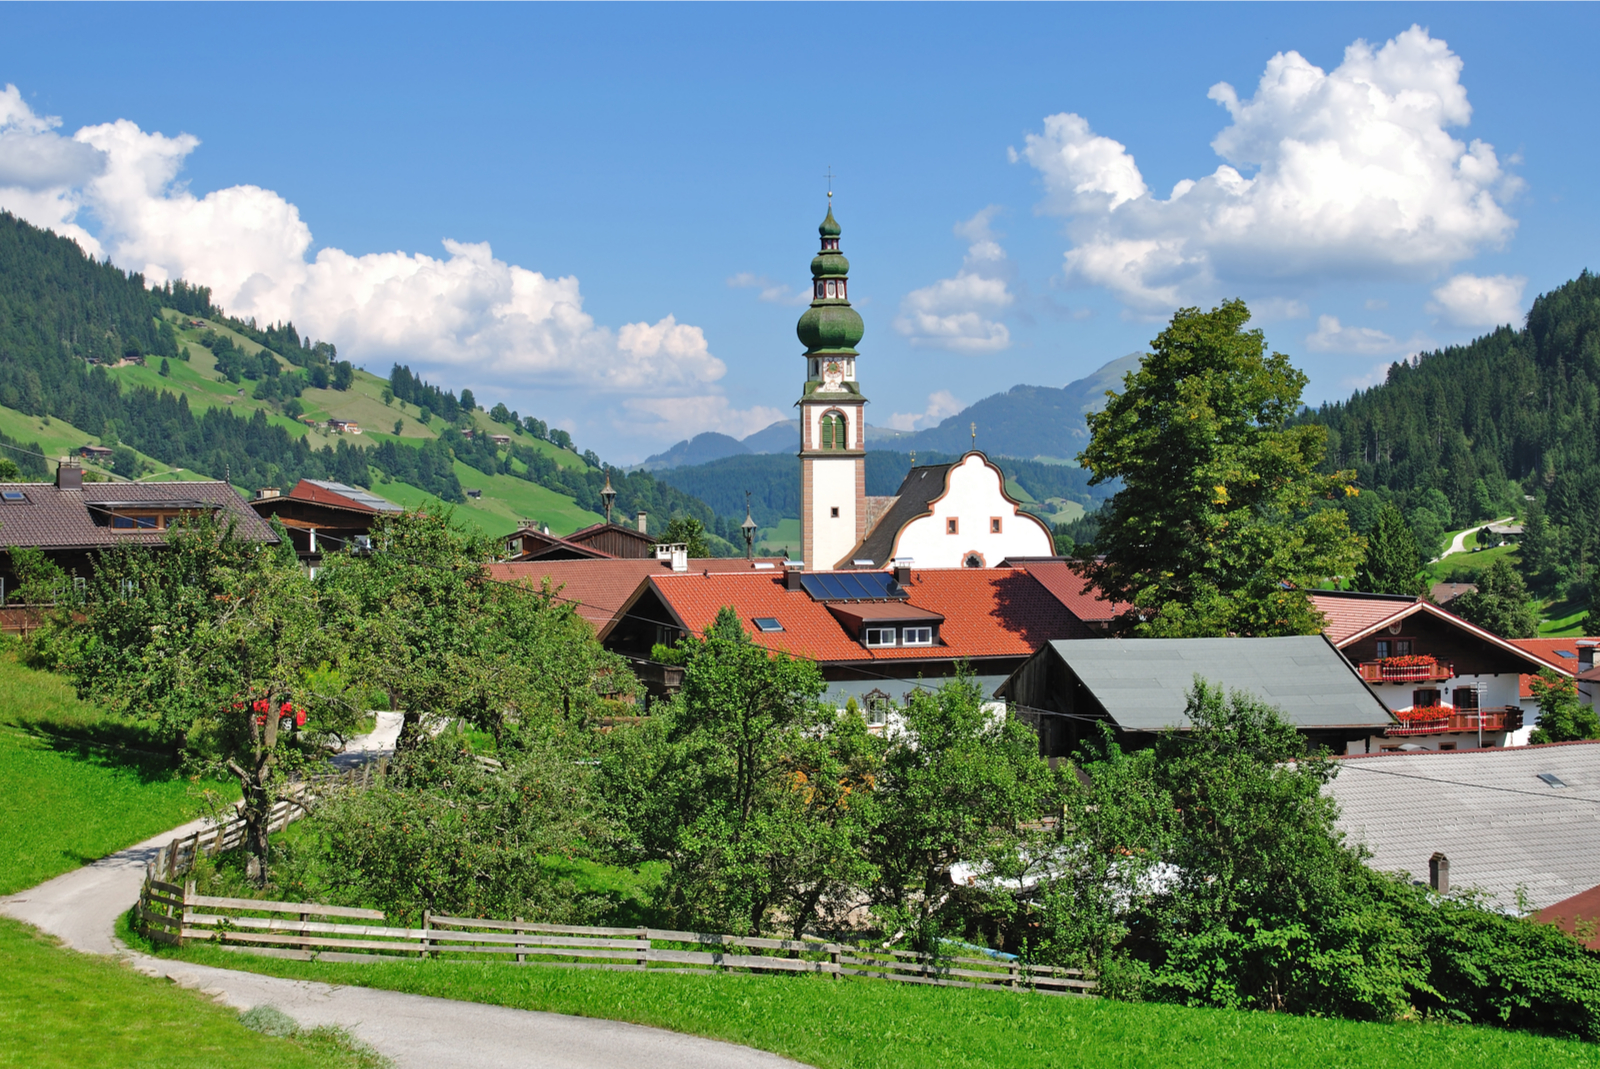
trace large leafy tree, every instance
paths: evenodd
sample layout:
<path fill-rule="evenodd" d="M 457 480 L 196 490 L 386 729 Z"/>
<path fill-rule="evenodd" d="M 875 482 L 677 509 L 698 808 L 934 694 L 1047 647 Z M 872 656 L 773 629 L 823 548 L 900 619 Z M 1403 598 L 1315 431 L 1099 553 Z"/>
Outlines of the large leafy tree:
<path fill-rule="evenodd" d="M 458 528 L 448 513 L 403 513 L 382 518 L 372 532 L 372 551 L 335 556 L 319 577 L 317 585 L 346 597 L 351 605 L 350 643 L 359 674 L 386 690 L 392 707 L 404 712 L 397 749 L 408 750 L 448 722 L 461 721 L 504 740 L 527 729 L 539 732 L 559 721 L 581 722 L 599 711 L 607 696 L 631 694 L 633 681 L 621 659 L 603 650 L 572 604 L 558 601 L 553 590 L 495 581 L 485 571 L 499 547 L 493 540 Z"/>
<path fill-rule="evenodd" d="M 885 757 L 880 784 L 882 815 L 872 834 L 871 856 L 879 876 L 873 891 L 874 909 L 885 928 L 928 952 L 937 951 L 941 935 L 975 936 L 974 927 L 1007 928 L 1015 940 L 1016 892 L 1039 862 L 1054 864 L 1049 851 L 1036 842 L 1041 816 L 1051 815 L 1058 801 L 1056 775 L 1038 755 L 1038 738 L 1032 729 L 1014 717 L 993 710 L 975 680 L 958 677 L 936 691 L 915 690 L 904 708 Z M 960 862 L 974 878 L 973 889 L 953 884 L 951 872 Z"/>
<path fill-rule="evenodd" d="M 293 772 L 329 743 L 352 734 L 363 704 L 352 698 L 344 670 L 349 611 L 339 594 L 312 582 L 294 560 L 271 547 L 237 538 L 232 528 L 205 518 L 173 530 L 165 548 L 134 548 L 102 557 L 80 607 L 82 620 L 68 625 L 56 648 L 81 692 L 171 743 L 203 771 L 237 777 L 241 786 L 250 877 L 264 883 L 268 856 L 267 823 L 273 804 L 285 795 Z"/>
<path fill-rule="evenodd" d="M 1529 638 L 1537 632 L 1538 616 L 1530 604 L 1527 588 L 1521 576 L 1506 558 L 1500 558 L 1478 573 L 1475 590 L 1463 594 L 1453 600 L 1450 607 L 1453 612 L 1475 624 L 1506 638 Z"/>
<path fill-rule="evenodd" d="M 1421 574 L 1423 559 L 1413 532 L 1398 509 L 1392 503 L 1385 503 L 1378 512 L 1375 524 L 1368 533 L 1365 560 L 1354 575 L 1355 588 L 1365 592 L 1414 595 L 1420 593 L 1424 584 Z"/>
<path fill-rule="evenodd" d="M 863 846 L 876 812 L 874 784 L 879 748 L 860 717 L 841 714 L 818 701 L 824 686 L 816 666 L 754 645 L 732 609 L 724 609 L 703 636 L 688 638 L 671 650 L 658 647 L 657 657 L 683 665 L 683 688 L 670 704 L 658 706 L 647 727 L 618 734 L 602 766 L 602 792 L 625 817 L 618 825 L 630 852 L 671 863 L 660 897 L 679 923 L 704 926 L 706 930 L 760 933 L 781 922 L 796 935 L 871 877 Z"/>
<path fill-rule="evenodd" d="M 1344 510 L 1321 505 L 1354 493 L 1352 472 L 1320 473 L 1327 435 L 1320 425 L 1287 426 L 1299 405 L 1306 378 L 1283 354 L 1269 353 L 1262 331 L 1244 329 L 1250 312 L 1236 299 L 1209 311 L 1181 309 L 1103 411 L 1088 416 L 1091 440 L 1079 458 L 1097 484 L 1118 478 L 1123 485 L 1103 510 L 1093 556 L 1078 567 L 1107 594 L 1132 606 L 1119 622 L 1120 631 L 1151 636 L 1315 634 L 1323 624 L 1304 591 L 1329 576 L 1349 574 L 1362 560 L 1360 541 L 1349 531 Z"/>

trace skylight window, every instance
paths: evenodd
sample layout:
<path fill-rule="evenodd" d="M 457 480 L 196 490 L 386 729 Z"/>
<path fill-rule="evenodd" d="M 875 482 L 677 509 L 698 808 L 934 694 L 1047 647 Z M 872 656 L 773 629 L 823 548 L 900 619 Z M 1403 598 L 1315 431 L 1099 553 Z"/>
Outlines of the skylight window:
<path fill-rule="evenodd" d="M 1576 655 L 1574 652 L 1565 650 L 1558 650 L 1557 653 L 1560 657 L 1571 659 L 1576 659 Z"/>
<path fill-rule="evenodd" d="M 778 619 L 770 617 L 760 617 L 752 619 L 755 625 L 761 632 L 767 633 L 783 632 L 784 628 Z"/>
<path fill-rule="evenodd" d="M 9 503 L 25 503 L 27 500 L 26 494 L 19 490 L 7 489 L 0 492 L 0 500 Z"/>
<path fill-rule="evenodd" d="M 1544 782 L 1551 787 L 1560 788 L 1564 788 L 1569 786 L 1555 774 L 1548 772 L 1537 774 L 1537 778 Z"/>

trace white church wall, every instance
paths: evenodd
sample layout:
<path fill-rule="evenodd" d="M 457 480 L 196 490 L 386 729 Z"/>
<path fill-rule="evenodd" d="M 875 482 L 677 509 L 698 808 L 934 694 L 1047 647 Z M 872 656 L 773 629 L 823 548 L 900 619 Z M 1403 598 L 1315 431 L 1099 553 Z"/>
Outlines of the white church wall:
<path fill-rule="evenodd" d="M 1008 557 L 1053 555 L 1053 540 L 1042 522 L 1020 511 L 1004 492 L 1003 475 L 979 454 L 971 453 L 949 470 L 946 494 L 932 504 L 932 515 L 913 520 L 902 530 L 895 548 L 895 557 L 912 557 L 918 567 L 962 567 L 969 554 L 977 553 L 986 567 L 993 567 Z M 950 533 L 949 520 L 956 520 L 956 533 Z M 1000 521 L 998 532 L 991 530 L 995 519 Z"/>
<path fill-rule="evenodd" d="M 809 461 L 812 473 L 811 497 L 810 501 L 814 559 L 805 562 L 807 568 L 814 570 L 831 569 L 851 552 L 857 541 L 856 509 L 857 505 L 856 462 L 855 458 L 824 459 L 814 458 Z M 838 509 L 838 516 L 833 515 L 833 509 Z"/>

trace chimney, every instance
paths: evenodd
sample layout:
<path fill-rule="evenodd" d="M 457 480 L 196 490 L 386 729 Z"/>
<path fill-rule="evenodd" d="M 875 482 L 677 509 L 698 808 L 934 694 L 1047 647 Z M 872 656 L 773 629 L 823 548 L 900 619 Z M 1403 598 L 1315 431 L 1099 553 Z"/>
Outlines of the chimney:
<path fill-rule="evenodd" d="M 896 584 L 903 587 L 910 583 L 911 571 L 913 561 L 909 558 L 896 558 L 893 563 L 893 579 Z"/>
<path fill-rule="evenodd" d="M 63 490 L 82 490 L 83 484 L 83 473 L 81 467 L 74 461 L 69 458 L 62 458 L 58 464 L 56 480 L 57 488 Z"/>
<path fill-rule="evenodd" d="M 642 510 L 637 513 L 637 530 L 642 535 L 647 535 L 647 513 Z"/>
<path fill-rule="evenodd" d="M 801 580 L 803 569 L 799 562 L 790 562 L 785 569 L 784 580 L 785 589 L 789 591 L 796 591 L 802 589 Z"/>
<path fill-rule="evenodd" d="M 255 499 L 259 501 L 277 498 L 281 495 L 278 487 L 261 487 L 256 492 Z"/>
<path fill-rule="evenodd" d="M 688 562 L 687 545 L 672 546 L 671 555 L 671 567 L 673 572 L 688 572 Z"/>
<path fill-rule="evenodd" d="M 1596 646 L 1600 644 L 1592 641 L 1581 641 L 1576 644 L 1580 671 L 1586 671 L 1594 667 Z"/>
<path fill-rule="evenodd" d="M 1442 852 L 1434 852 L 1429 861 L 1430 885 L 1433 890 L 1440 894 L 1447 894 L 1449 890 L 1449 860 Z"/>

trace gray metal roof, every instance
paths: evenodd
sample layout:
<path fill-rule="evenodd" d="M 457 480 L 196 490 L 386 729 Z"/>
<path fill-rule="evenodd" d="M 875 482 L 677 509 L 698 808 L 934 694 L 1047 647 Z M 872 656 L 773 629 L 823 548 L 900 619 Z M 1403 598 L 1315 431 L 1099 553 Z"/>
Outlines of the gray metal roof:
<path fill-rule="evenodd" d="M 1326 790 L 1342 807 L 1339 825 L 1351 842 L 1364 844 L 1374 855 L 1369 863 L 1377 869 L 1406 872 L 1426 881 L 1430 856 L 1437 850 L 1449 857 L 1451 889 L 1478 888 L 1490 894 L 1496 907 L 1516 909 L 1518 887 L 1535 911 L 1600 884 L 1600 741 L 1477 750 L 1410 752 L 1339 759 L 1340 772 Z M 1567 786 L 1554 787 L 1539 778 L 1541 773 L 1551 773 Z"/>
<path fill-rule="evenodd" d="M 306 479 L 305 482 L 336 493 L 351 499 L 376 511 L 385 512 L 402 512 L 403 508 L 367 490 L 334 481 Z"/>
<path fill-rule="evenodd" d="M 111 511 L 127 509 L 176 509 L 219 512 L 236 523 L 238 536 L 255 541 L 276 542 L 272 528 L 250 508 L 228 483 L 211 481 L 155 483 L 85 483 L 81 489 L 60 489 L 53 483 L 6 483 L 6 490 L 22 492 L 23 500 L 0 503 L 0 547 L 25 546 L 56 550 L 99 549 L 120 545 L 160 545 L 166 542 L 167 532 L 157 529 L 117 529 L 110 526 Z"/>
<path fill-rule="evenodd" d="M 1342 655 L 1322 635 L 1260 638 L 1098 639 L 1091 641 L 1052 641 L 1049 646 L 1095 696 L 1115 722 L 1124 729 L 1151 730 L 1190 726 L 1184 715 L 1186 696 L 1197 675 L 1228 690 L 1246 691 L 1275 706 L 1299 729 L 1370 727 L 1378 732 L 1393 722 L 1391 716 Z"/>

